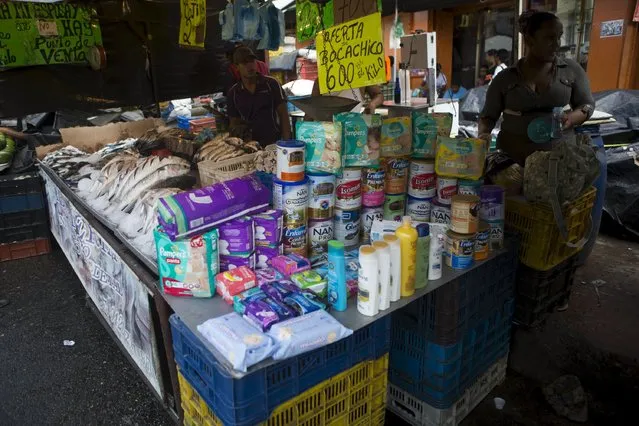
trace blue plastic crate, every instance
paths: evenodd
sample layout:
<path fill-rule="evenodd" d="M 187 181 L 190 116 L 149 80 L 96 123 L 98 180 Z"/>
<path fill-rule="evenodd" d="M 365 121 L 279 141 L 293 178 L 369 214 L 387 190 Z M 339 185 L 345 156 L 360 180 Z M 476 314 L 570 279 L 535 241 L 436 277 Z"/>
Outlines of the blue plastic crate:
<path fill-rule="evenodd" d="M 0 214 L 6 214 L 20 212 L 28 210 L 44 209 L 44 202 L 42 193 L 27 193 L 27 194 L 4 196 L 0 196 Z"/>
<path fill-rule="evenodd" d="M 378 358 L 389 351 L 391 320 L 390 316 L 383 317 L 366 327 L 356 331 L 350 336 L 332 344 L 255 371 L 240 378 L 234 377 L 232 371 L 220 363 L 195 335 L 184 324 L 176 314 L 170 317 L 176 363 L 217 416 L 227 425 L 252 425 L 266 420 L 273 409 L 290 399 L 323 381 L 350 368 L 360 362 Z"/>
<path fill-rule="evenodd" d="M 514 305 L 512 297 L 488 312 L 467 329 L 457 343 L 446 345 L 436 343 L 424 336 L 421 331 L 404 321 L 393 321 L 391 336 L 390 367 L 390 379 L 393 384 L 402 388 L 436 408 L 447 408 L 461 396 L 468 385 L 485 371 L 493 363 L 508 351 L 512 316 Z"/>

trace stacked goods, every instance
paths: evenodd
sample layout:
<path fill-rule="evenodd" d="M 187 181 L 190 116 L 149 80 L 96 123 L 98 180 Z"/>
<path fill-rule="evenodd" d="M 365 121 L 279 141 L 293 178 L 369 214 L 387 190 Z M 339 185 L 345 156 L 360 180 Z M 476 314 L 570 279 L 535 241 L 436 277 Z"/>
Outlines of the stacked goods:
<path fill-rule="evenodd" d="M 335 191 L 336 185 L 336 176 L 327 173 L 307 172 L 310 183 L 310 198 L 308 212 L 309 219 L 308 228 L 308 236 L 309 258 L 314 264 L 326 259 L 328 242 L 334 238 Z"/>
<path fill-rule="evenodd" d="M 362 172 L 361 168 L 345 168 L 342 173 L 337 179 L 336 194 L 335 225 L 335 239 L 343 243 L 346 248 L 352 248 L 358 246 L 360 242 L 360 229 L 362 198 Z"/>
<path fill-rule="evenodd" d="M 434 162 L 429 160 L 422 160 L 412 159 L 410 165 L 408 195 L 406 214 L 411 217 L 414 222 L 430 222 L 431 214 L 432 203 L 436 194 L 436 178 Z"/>
<path fill-rule="evenodd" d="M 361 216 L 361 237 L 362 243 L 367 244 L 370 242 L 370 234 L 373 222 L 383 220 L 384 216 L 384 201 L 385 169 L 377 167 L 362 168 L 362 204 L 363 208 Z"/>

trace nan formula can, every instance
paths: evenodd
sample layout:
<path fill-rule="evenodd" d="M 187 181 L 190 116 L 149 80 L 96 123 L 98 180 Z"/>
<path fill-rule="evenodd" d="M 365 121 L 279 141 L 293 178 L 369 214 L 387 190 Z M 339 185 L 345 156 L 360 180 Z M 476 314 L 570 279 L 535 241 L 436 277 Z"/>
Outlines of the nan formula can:
<path fill-rule="evenodd" d="M 361 217 L 361 240 L 363 244 L 370 244 L 370 234 L 372 226 L 374 221 L 379 221 L 383 220 L 384 216 L 384 209 L 382 205 L 378 207 L 367 207 L 362 210 Z"/>
<path fill-rule="evenodd" d="M 436 223 L 450 224 L 451 217 L 451 213 L 450 206 L 444 205 L 435 200 L 433 200 L 431 208 L 431 222 Z"/>
<path fill-rule="evenodd" d="M 327 243 L 334 238 L 334 225 L 333 218 L 328 219 L 318 220 L 310 220 L 308 224 L 308 237 L 309 259 L 317 259 L 327 253 Z"/>
<path fill-rule="evenodd" d="M 406 208 L 406 215 L 410 216 L 413 221 L 423 223 L 430 222 L 431 218 L 432 198 L 422 199 L 408 196 Z"/>
<path fill-rule="evenodd" d="M 276 179 L 273 180 L 273 208 L 283 211 L 283 218 L 284 224 L 291 223 L 302 223 L 306 224 L 307 220 L 307 209 L 309 201 L 309 179 L 305 177 L 302 181 L 294 183 L 286 182 Z"/>
<path fill-rule="evenodd" d="M 332 219 L 334 214 L 335 198 L 336 176 L 325 173 L 306 173 L 309 180 L 309 196 L 308 215 L 309 219 Z"/>

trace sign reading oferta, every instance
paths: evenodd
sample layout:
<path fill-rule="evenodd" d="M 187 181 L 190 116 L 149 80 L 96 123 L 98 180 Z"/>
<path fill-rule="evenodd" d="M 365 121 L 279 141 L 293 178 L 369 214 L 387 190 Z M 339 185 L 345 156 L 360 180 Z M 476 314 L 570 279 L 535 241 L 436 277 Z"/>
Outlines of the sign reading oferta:
<path fill-rule="evenodd" d="M 0 69 L 37 65 L 84 63 L 88 61 L 89 54 L 93 46 L 102 46 L 102 37 L 98 22 L 90 8 L 63 3 L 0 2 Z"/>

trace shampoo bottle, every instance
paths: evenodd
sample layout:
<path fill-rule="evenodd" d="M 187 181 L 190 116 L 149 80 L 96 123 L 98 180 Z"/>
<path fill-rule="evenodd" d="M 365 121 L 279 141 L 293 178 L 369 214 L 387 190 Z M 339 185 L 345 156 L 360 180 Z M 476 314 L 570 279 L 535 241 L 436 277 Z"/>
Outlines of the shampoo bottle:
<path fill-rule="evenodd" d="M 420 223 L 416 228 L 418 233 L 417 248 L 415 283 L 415 288 L 418 289 L 426 287 L 428 283 L 429 253 L 430 238 L 429 227 L 428 223 Z"/>
<path fill-rule="evenodd" d="M 407 297 L 413 295 L 415 291 L 415 270 L 417 250 L 417 244 L 418 234 L 416 229 L 412 227 L 412 221 L 410 216 L 403 216 L 402 225 L 396 231 L 396 236 L 400 239 L 401 253 L 401 297 Z"/>
<path fill-rule="evenodd" d="M 347 307 L 347 294 L 346 277 L 345 264 L 344 243 L 332 239 L 328 243 L 328 274 L 327 278 L 328 294 L 328 301 L 333 308 L 338 311 L 344 311 Z"/>
<path fill-rule="evenodd" d="M 378 314 L 379 310 L 378 277 L 378 269 L 377 265 L 378 261 L 375 249 L 369 245 L 362 245 L 359 250 L 359 257 L 360 267 L 358 273 L 358 286 L 357 309 L 362 315 L 369 316 L 374 316 Z"/>
<path fill-rule="evenodd" d="M 387 310 L 390 306 L 390 247 L 386 242 L 380 241 L 375 241 L 372 245 L 376 250 L 378 262 L 379 301 L 379 310 Z"/>
<path fill-rule="evenodd" d="M 431 236 L 429 254 L 429 259 L 428 280 L 436 280 L 442 278 L 442 260 L 445 242 L 445 234 L 449 225 L 436 223 L 431 223 L 429 227 Z"/>
<path fill-rule="evenodd" d="M 389 245 L 390 253 L 390 301 L 394 302 L 399 300 L 401 296 L 400 284 L 401 276 L 401 248 L 398 236 L 386 234 L 388 235 L 384 235 L 383 240 Z"/>

